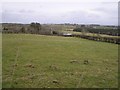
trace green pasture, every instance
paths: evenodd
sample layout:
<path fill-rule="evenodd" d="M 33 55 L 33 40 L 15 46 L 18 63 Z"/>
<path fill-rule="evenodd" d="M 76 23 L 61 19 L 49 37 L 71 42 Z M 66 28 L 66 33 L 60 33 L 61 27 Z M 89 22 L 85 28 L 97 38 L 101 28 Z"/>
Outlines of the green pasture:
<path fill-rule="evenodd" d="M 3 34 L 2 37 L 2 81 L 3 79 L 2 87 L 5 88 L 117 88 L 118 86 L 118 45 L 109 43 L 93 41 L 74 37 L 49 36 L 42 35 L 26 34 Z"/>

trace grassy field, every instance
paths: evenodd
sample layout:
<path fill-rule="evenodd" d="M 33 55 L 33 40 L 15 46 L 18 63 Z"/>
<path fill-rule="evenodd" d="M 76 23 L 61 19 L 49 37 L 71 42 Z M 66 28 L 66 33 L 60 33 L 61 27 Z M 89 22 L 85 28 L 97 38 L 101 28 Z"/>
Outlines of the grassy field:
<path fill-rule="evenodd" d="M 0 33 L 0 90 L 2 87 L 2 33 Z"/>
<path fill-rule="evenodd" d="M 3 88 L 35 88 L 113 88 L 118 87 L 118 45 L 109 43 L 92 41 L 79 38 L 72 37 L 50 36 L 39 35 L 23 34 L 3 34 L 2 61 L 3 77 L 2 75 L 3 83 Z M 85 61 L 89 61 L 86 64 Z"/>

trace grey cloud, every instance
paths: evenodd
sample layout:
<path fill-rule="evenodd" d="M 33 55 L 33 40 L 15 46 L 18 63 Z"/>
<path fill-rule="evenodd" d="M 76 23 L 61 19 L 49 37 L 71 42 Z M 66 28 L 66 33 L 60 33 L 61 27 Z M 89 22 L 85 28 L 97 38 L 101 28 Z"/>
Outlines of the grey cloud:
<path fill-rule="evenodd" d="M 72 23 L 91 23 L 108 24 L 116 24 L 117 20 L 117 15 L 116 17 L 117 11 L 117 10 L 115 6 L 112 6 L 110 7 L 111 4 L 113 5 L 111 2 L 110 4 L 94 3 L 79 3 L 79 4 L 74 2 L 74 4 L 70 3 L 71 4 L 63 3 L 65 4 L 54 3 L 48 4 L 50 3 L 30 3 L 10 4 L 4 5 L 3 12 L 2 11 L 3 17 L 2 16 L 3 22 L 14 22 L 29 23 L 33 21 L 36 21 L 42 23 L 63 23 L 67 22 Z M 11 5 L 17 5 L 12 7 Z M 116 5 L 115 3 L 114 5 Z"/>
<path fill-rule="evenodd" d="M 96 19 L 100 17 L 100 16 L 96 14 L 90 13 L 89 13 L 86 11 L 73 11 L 68 13 L 64 15 L 62 16 L 64 16 L 63 19 L 65 19 L 65 20 L 70 22 L 73 23 L 95 23 L 96 22 L 97 24 L 98 19 Z"/>

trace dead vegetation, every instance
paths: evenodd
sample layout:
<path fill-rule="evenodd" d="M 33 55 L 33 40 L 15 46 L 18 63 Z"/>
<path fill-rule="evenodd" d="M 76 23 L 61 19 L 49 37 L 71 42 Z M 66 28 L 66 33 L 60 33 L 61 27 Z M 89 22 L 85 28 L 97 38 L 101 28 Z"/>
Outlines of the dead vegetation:
<path fill-rule="evenodd" d="M 14 64 L 13 67 L 17 67 L 18 65 L 19 64 Z"/>
<path fill-rule="evenodd" d="M 31 64 L 27 64 L 23 67 L 26 67 L 35 68 L 35 66 Z"/>
<path fill-rule="evenodd" d="M 59 67 L 58 66 L 53 64 L 54 65 L 50 65 L 49 68 L 51 70 L 59 70 Z"/>
<path fill-rule="evenodd" d="M 76 63 L 76 64 L 79 63 L 77 64 L 81 63 L 77 60 L 72 60 L 69 62 L 73 64 Z M 88 60 L 84 60 L 83 63 L 83 64 L 87 64 L 85 65 L 89 64 L 89 61 Z"/>
<path fill-rule="evenodd" d="M 88 60 L 84 60 L 84 64 L 87 64 L 85 65 L 89 64 L 89 61 Z"/>
<path fill-rule="evenodd" d="M 52 82 L 56 84 L 60 83 L 59 82 L 58 80 L 53 80 Z"/>
<path fill-rule="evenodd" d="M 80 63 L 76 60 L 71 60 L 70 63 Z"/>

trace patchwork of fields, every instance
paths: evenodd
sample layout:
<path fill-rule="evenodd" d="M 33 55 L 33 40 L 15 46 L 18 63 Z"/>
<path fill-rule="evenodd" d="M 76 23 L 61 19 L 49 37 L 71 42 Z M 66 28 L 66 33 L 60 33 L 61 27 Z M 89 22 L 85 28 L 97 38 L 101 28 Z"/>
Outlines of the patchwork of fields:
<path fill-rule="evenodd" d="M 2 65 L 3 73 L 2 71 L 3 88 L 35 88 L 113 88 L 118 87 L 118 45 L 116 44 L 107 43 L 103 42 L 99 42 L 78 38 L 72 37 L 50 36 L 41 35 L 25 34 L 3 34 L 2 45 Z"/>

